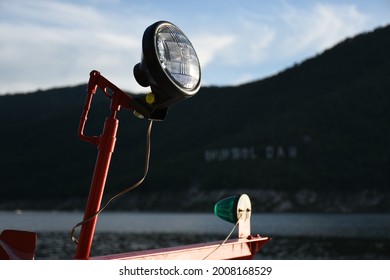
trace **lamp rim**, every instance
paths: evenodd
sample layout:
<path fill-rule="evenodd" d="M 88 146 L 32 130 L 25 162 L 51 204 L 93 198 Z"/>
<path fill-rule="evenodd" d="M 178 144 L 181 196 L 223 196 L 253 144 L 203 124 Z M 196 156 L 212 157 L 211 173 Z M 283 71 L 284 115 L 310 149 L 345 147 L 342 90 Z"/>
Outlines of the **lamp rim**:
<path fill-rule="evenodd" d="M 199 59 L 196 53 L 195 49 L 190 41 L 183 31 L 178 27 L 174 24 L 168 21 L 158 21 L 151 25 L 145 30 L 142 41 L 142 54 L 143 58 L 141 64 L 145 64 L 146 67 L 142 67 L 143 69 L 147 69 L 151 87 L 157 87 L 161 92 L 163 88 L 163 90 L 166 94 L 173 97 L 178 93 L 185 96 L 193 96 L 199 90 L 201 82 L 201 69 Z M 179 30 L 188 40 L 195 52 L 197 59 L 198 66 L 199 72 L 199 79 L 197 83 L 194 88 L 190 89 L 186 88 L 182 86 L 169 75 L 163 68 L 159 60 L 157 52 L 156 37 L 158 33 L 164 26 L 173 26 Z"/>

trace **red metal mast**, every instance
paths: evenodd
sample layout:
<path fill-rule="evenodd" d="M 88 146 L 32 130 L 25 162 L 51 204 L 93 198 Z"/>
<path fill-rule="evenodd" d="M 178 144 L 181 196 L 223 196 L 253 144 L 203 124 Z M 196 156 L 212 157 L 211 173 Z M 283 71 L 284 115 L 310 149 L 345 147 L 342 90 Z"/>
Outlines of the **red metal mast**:
<path fill-rule="evenodd" d="M 112 153 L 114 152 L 117 132 L 119 122 L 115 114 L 119 111 L 121 106 L 130 108 L 130 104 L 131 98 L 101 75 L 98 71 L 91 71 L 87 92 L 87 97 L 81 118 L 78 133 L 80 138 L 85 141 L 96 145 L 98 149 L 98 153 L 89 194 L 83 220 L 86 221 L 82 226 L 77 246 L 75 259 L 88 259 L 89 257 L 96 225 L 98 216 L 96 214 L 100 208 L 105 186 L 110 164 Z M 111 115 L 105 121 L 103 132 L 100 136 L 88 136 L 84 135 L 84 129 L 91 104 L 94 93 L 95 94 L 98 87 L 102 89 L 105 94 L 111 99 Z"/>

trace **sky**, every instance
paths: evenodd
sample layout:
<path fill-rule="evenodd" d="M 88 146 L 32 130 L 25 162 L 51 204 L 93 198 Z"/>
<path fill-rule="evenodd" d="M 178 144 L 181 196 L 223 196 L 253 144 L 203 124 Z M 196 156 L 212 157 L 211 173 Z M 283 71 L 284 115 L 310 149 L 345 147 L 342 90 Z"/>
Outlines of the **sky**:
<path fill-rule="evenodd" d="M 295 1 L 283 0 L 186 0 L 137 0 L 87 0 L 83 1 L 69 0 L 0 0 L 0 94 L 30 92 L 39 89 L 77 85 L 87 83 L 90 71 L 95 69 L 120 88 L 135 93 L 140 93 L 148 90 L 138 85 L 133 76 L 133 67 L 141 60 L 142 38 L 144 30 L 156 21 L 165 20 L 174 23 L 188 36 L 198 55 L 201 65 L 203 86 L 221 86 L 236 85 L 268 77 L 320 53 L 347 38 L 390 24 L 390 0 L 310 0 Z"/>

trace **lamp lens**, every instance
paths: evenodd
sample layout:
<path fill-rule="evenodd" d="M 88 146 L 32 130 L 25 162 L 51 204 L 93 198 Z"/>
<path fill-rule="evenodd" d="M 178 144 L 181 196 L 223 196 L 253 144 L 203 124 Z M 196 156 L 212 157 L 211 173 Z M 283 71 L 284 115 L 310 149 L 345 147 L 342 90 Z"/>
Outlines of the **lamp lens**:
<path fill-rule="evenodd" d="M 155 41 L 157 56 L 164 71 L 176 84 L 183 88 L 191 90 L 196 88 L 200 79 L 200 67 L 197 55 L 191 43 L 181 30 L 172 25 L 163 25 L 156 32 Z"/>

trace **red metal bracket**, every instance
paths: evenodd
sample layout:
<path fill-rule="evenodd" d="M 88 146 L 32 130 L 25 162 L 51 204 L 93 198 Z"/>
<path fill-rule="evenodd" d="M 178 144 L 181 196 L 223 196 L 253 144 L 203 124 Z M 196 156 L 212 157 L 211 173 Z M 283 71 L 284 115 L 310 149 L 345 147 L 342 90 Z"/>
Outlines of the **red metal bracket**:
<path fill-rule="evenodd" d="M 121 106 L 128 109 L 132 109 L 131 102 L 132 98 L 108 80 L 97 71 L 93 70 L 90 74 L 90 78 L 88 84 L 86 101 L 83 110 L 79 125 L 78 132 L 79 137 L 84 141 L 91 143 L 98 146 L 99 136 L 88 136 L 84 134 L 84 130 L 94 94 L 96 93 L 98 88 L 99 88 L 103 91 L 105 95 L 111 99 L 111 106 L 112 116 L 115 118 L 116 112 L 120 110 Z"/>
<path fill-rule="evenodd" d="M 31 232 L 15 230 L 4 230 L 0 235 L 0 260 L 30 260 L 34 259 L 37 238 L 37 234 L 35 232 Z"/>

